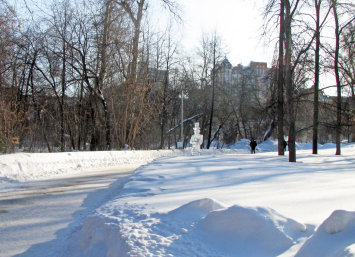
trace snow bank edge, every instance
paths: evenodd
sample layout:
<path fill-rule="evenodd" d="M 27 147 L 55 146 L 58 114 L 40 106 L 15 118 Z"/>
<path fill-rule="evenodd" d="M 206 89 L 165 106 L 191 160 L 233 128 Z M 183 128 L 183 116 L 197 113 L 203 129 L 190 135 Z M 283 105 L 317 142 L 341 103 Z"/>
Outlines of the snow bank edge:
<path fill-rule="evenodd" d="M 106 151 L 84 152 L 47 153 L 22 153 L 6 155 L 0 155 L 0 183 L 13 182 L 20 182 L 48 178 L 54 175 L 59 174 L 80 172 L 89 168 L 99 168 L 108 167 L 126 164 L 143 163 L 148 163 L 160 157 L 185 156 L 191 155 L 191 149 L 185 150 L 171 150 L 127 151 Z M 234 150 L 227 149 L 223 150 L 202 150 L 201 155 L 211 155 L 234 154 L 246 153 L 246 150 Z"/>

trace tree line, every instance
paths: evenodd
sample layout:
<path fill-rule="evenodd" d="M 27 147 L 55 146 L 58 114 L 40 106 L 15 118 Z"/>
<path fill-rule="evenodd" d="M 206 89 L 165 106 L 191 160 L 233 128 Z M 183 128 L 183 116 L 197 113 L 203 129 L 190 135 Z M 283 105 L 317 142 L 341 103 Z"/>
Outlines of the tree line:
<path fill-rule="evenodd" d="M 297 125 L 298 106 L 302 99 L 301 95 L 305 88 L 313 87 L 313 115 L 312 119 L 313 145 L 313 155 L 318 153 L 319 130 L 321 125 L 326 128 L 332 128 L 335 132 L 336 154 L 341 155 L 341 141 L 346 127 L 353 129 L 354 99 L 354 74 L 353 70 L 354 52 L 354 45 L 348 38 L 354 38 L 355 5 L 352 1 L 322 0 L 314 0 L 310 1 L 304 0 L 269 0 L 264 12 L 265 23 L 264 28 L 266 38 L 271 36 L 268 30 L 274 31 L 278 29 L 278 44 L 277 65 L 278 69 L 277 82 L 277 112 L 278 120 L 277 124 L 279 145 L 279 155 L 284 155 L 284 150 L 282 144 L 286 127 L 288 133 L 289 151 L 289 162 L 296 162 L 295 146 L 297 133 L 305 129 L 303 125 Z M 335 99 L 324 98 L 324 93 L 320 88 L 320 76 L 332 74 L 335 78 L 335 84 L 337 95 Z M 342 98 L 342 93 L 347 91 L 350 93 L 348 99 Z M 326 112 L 325 117 L 320 117 L 321 110 Z"/>
<path fill-rule="evenodd" d="M 199 47 L 188 52 L 180 45 L 182 14 L 177 1 L 169 0 L 152 1 L 96 0 L 84 1 L 52 0 L 32 14 L 35 7 L 27 6 L 28 14 L 22 16 L 5 0 L 0 0 L 1 43 L 0 52 L 0 149 L 4 154 L 12 151 L 12 137 L 20 137 L 19 146 L 27 151 L 49 151 L 132 149 L 158 149 L 176 147 L 179 140 L 187 144 L 191 135 L 194 121 L 199 123 L 206 142 L 203 147 L 221 147 L 234 143 L 237 139 L 253 137 L 261 141 L 270 137 L 279 138 L 279 154 L 284 155 L 283 140 L 288 136 L 290 161 L 296 161 L 295 143 L 297 139 L 313 134 L 313 153 L 317 154 L 317 143 L 330 135 L 336 135 L 337 154 L 340 154 L 341 135 L 350 135 L 353 130 L 355 68 L 354 63 L 354 4 L 332 0 L 267 0 L 264 11 L 263 37 L 269 45 L 276 47 L 271 67 L 263 78 L 251 71 L 243 70 L 240 79 L 225 83 L 220 71 L 220 64 L 228 53 L 217 31 L 206 32 L 201 35 Z M 337 97 L 327 97 L 320 88 L 320 79 L 327 74 L 333 74 L 336 79 Z M 169 17 L 163 22 L 157 22 L 151 18 L 157 3 Z"/>

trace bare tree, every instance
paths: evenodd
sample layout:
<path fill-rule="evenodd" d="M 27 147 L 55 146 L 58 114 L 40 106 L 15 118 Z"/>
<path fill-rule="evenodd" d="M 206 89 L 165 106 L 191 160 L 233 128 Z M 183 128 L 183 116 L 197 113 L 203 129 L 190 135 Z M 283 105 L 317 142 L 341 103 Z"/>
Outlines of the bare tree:
<path fill-rule="evenodd" d="M 314 0 L 314 5 L 316 14 L 315 15 L 315 32 L 314 30 L 315 36 L 315 60 L 314 83 L 314 93 L 313 124 L 313 154 L 318 154 L 318 137 L 319 115 L 319 87 L 320 65 L 320 57 L 321 35 L 321 31 L 324 25 L 331 10 L 330 5 L 324 17 L 322 22 L 320 21 L 321 17 L 322 0 Z"/>
<path fill-rule="evenodd" d="M 341 23 L 340 18 L 339 7 L 343 7 L 347 11 L 349 11 L 349 6 L 353 8 L 352 4 L 348 5 L 344 4 L 343 6 L 336 0 L 331 0 L 332 7 L 335 25 L 335 38 L 334 61 L 334 70 L 336 79 L 337 91 L 337 114 L 336 137 L 336 155 L 341 155 L 341 144 L 342 122 L 342 88 L 340 74 L 339 64 L 340 46 L 341 34 L 343 33 L 344 29 L 348 27 L 355 19 L 355 17 L 353 16 L 347 19 L 345 22 Z"/>
<path fill-rule="evenodd" d="M 278 109 L 277 113 L 278 121 L 278 155 L 284 155 L 284 99 L 284 77 L 285 72 L 284 63 L 284 58 L 285 24 L 285 6 L 284 1 L 280 1 L 280 23 L 279 28 L 280 26 L 279 41 L 279 58 L 278 65 L 279 63 L 278 72 L 277 92 L 278 96 L 277 98 L 278 100 Z"/>
<path fill-rule="evenodd" d="M 339 61 L 340 69 L 341 74 L 343 79 L 343 84 L 347 85 L 348 91 L 351 98 L 345 111 L 347 123 L 348 131 L 348 140 L 352 143 L 355 139 L 354 137 L 355 133 L 355 123 L 353 122 L 355 111 L 355 49 L 354 45 L 355 39 L 355 25 L 353 21 L 345 30 L 341 38 L 341 52 Z"/>
<path fill-rule="evenodd" d="M 212 54 L 212 61 L 211 59 L 212 67 L 211 73 L 212 95 L 210 112 L 209 127 L 207 143 L 207 148 L 208 150 L 210 146 L 215 137 L 213 139 L 212 136 L 212 131 L 214 112 L 215 103 L 216 80 L 216 73 L 218 68 L 218 64 L 222 57 L 222 38 L 217 35 L 217 31 L 215 30 L 211 36 L 210 40 L 209 41 L 209 48 Z M 221 125 L 219 123 L 219 127 L 216 132 L 220 129 Z"/>

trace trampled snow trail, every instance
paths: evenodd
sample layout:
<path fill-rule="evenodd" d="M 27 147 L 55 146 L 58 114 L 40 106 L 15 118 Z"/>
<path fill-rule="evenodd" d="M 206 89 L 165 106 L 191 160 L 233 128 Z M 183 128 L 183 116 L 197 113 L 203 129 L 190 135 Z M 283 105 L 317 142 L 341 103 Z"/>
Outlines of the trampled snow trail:
<path fill-rule="evenodd" d="M 28 257 L 32 256 L 41 257 L 58 256 L 64 250 L 62 248 L 71 233 L 79 228 L 81 223 L 88 214 L 110 199 L 113 196 L 117 195 L 122 186 L 129 178 L 135 169 L 143 164 L 127 164 L 114 167 L 91 170 L 92 171 L 74 175 L 63 175 L 53 179 L 25 183 L 21 183 L 19 187 L 10 188 L 0 191 L 0 257 L 17 256 L 24 256 Z"/>

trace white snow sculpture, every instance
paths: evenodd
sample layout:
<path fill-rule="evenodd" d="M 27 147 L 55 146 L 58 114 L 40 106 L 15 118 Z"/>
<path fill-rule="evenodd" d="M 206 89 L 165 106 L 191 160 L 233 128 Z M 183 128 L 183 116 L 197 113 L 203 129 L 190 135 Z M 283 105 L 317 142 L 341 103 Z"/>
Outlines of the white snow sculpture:
<path fill-rule="evenodd" d="M 190 142 L 192 145 L 192 154 L 195 155 L 199 155 L 200 153 L 200 146 L 203 142 L 203 135 L 200 134 L 199 122 L 195 123 L 194 131 L 194 135 L 191 136 Z"/>

